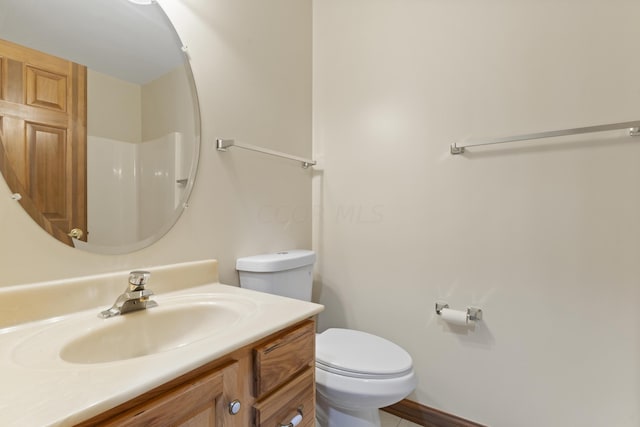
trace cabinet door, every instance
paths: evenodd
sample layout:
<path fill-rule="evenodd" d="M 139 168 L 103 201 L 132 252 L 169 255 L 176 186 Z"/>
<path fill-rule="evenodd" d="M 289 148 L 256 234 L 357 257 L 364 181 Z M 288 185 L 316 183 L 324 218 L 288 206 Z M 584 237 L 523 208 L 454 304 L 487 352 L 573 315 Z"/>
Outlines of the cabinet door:
<path fill-rule="evenodd" d="M 150 427 L 154 426 L 163 427 L 169 426 L 194 427 L 234 426 L 235 422 L 227 408 L 235 390 L 228 390 L 228 388 L 234 389 L 237 383 L 239 364 L 235 362 L 225 367 L 202 376 L 177 387 L 116 417 L 100 425 L 107 426 L 130 427 L 139 426 Z"/>

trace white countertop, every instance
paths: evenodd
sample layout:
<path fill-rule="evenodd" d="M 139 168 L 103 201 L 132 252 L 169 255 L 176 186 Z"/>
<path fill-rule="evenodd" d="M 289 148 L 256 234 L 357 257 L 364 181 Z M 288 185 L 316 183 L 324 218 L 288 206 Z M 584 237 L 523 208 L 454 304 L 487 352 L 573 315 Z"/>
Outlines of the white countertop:
<path fill-rule="evenodd" d="M 101 413 L 192 370 L 279 330 L 315 315 L 324 309 L 321 305 L 280 297 L 216 283 L 211 283 L 155 296 L 155 300 L 162 306 L 163 300 L 193 294 L 216 298 L 242 298 L 255 304 L 248 314 L 228 327 L 218 329 L 211 335 L 185 346 L 154 354 L 120 361 L 91 364 L 75 364 L 66 362 L 58 356 L 60 325 L 83 318 L 88 323 L 93 322 L 102 306 L 53 318 L 40 320 L 0 329 L 0 419 L 3 427 L 56 426 L 70 426 Z M 34 342 L 38 343 L 40 350 L 34 347 Z M 100 319 L 106 322 L 113 319 Z"/>

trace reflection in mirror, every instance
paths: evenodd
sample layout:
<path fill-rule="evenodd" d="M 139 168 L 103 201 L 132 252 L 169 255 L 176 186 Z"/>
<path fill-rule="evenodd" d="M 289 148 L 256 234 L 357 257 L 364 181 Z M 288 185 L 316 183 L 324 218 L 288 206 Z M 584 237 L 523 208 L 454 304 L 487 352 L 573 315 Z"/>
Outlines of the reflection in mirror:
<path fill-rule="evenodd" d="M 169 230 L 184 208 L 193 184 L 199 152 L 199 115 L 192 73 L 178 37 L 158 3 L 143 5 L 124 0 L 0 0 L 0 78 L 2 82 L 0 93 L 0 169 L 11 191 L 22 196 L 20 203 L 28 214 L 50 234 L 66 244 L 101 253 L 126 253 L 151 244 Z"/>

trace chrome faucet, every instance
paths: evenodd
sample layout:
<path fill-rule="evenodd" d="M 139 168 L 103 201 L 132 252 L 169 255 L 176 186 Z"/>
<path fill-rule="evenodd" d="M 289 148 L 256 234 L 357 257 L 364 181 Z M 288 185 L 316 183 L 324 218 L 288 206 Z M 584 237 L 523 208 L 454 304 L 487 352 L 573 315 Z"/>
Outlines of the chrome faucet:
<path fill-rule="evenodd" d="M 148 298 L 155 294 L 150 290 L 144 289 L 150 277 L 150 273 L 146 271 L 132 271 L 129 276 L 128 285 L 123 294 L 118 297 L 112 307 L 99 313 L 99 318 L 108 318 L 127 313 L 154 307 L 158 305 L 158 303 Z"/>

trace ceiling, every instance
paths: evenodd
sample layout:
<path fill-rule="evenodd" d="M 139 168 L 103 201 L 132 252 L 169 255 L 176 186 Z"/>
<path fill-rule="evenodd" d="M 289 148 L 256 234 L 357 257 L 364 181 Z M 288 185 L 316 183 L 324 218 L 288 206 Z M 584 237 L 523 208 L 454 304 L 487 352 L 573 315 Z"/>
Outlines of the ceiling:
<path fill-rule="evenodd" d="M 52 54 L 87 66 L 92 69 L 133 83 L 144 84 L 175 68 L 185 60 L 179 39 L 168 19 L 157 3 L 149 5 L 138 5 L 125 0 L 0 0 L 0 38 Z"/>

